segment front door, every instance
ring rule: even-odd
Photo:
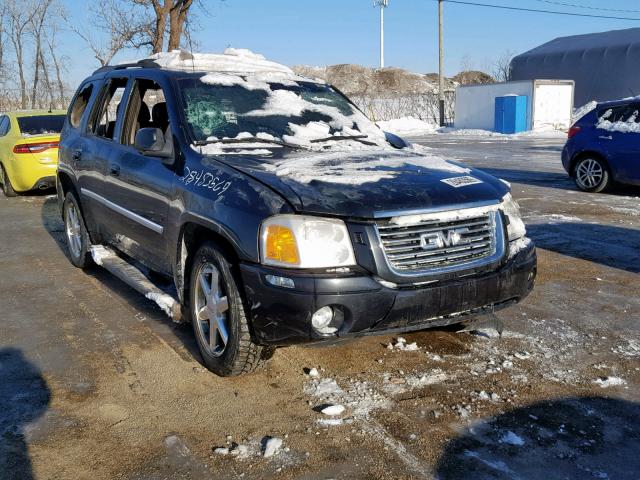
[[[120,220],[116,228],[114,239],[120,249],[143,262],[150,268],[170,273],[170,256],[165,233],[167,218],[174,182],[174,173],[172,161],[140,153],[134,146],[136,132],[142,128],[158,128],[165,134],[167,142],[173,142],[169,122],[169,118],[163,88],[155,80],[143,78],[135,78],[130,88],[116,156],[111,158],[107,167],[106,184],[109,194],[109,200],[119,208]]]

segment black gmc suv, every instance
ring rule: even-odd
[[[289,69],[246,51],[232,50],[219,55],[177,53],[159,54],[137,63],[100,69],[81,84],[70,106],[60,142],[57,188],[72,263],[81,268],[101,259],[96,247],[114,249],[119,257],[172,279],[183,319],[191,321],[205,365],[220,376],[235,375],[251,371],[278,346],[351,337],[384,332],[403,332],[462,322],[519,301],[532,290],[536,272],[536,255],[507,184],[487,174],[435,157],[376,127],[340,92],[323,82],[299,77]]]

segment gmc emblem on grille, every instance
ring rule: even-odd
[[[462,238],[462,234],[470,232],[468,228],[460,228],[456,229],[452,229],[441,231],[427,233],[420,235],[420,245],[422,249],[427,250],[441,249],[447,247],[451,247],[466,243],[468,243],[468,241]]]

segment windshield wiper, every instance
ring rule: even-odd
[[[374,142],[364,140],[369,137],[366,135],[334,135],[326,138],[314,139],[309,142],[314,143],[318,143],[328,141],[336,141],[353,140],[357,141],[366,145],[374,146],[378,145]]]
[[[229,138],[213,140],[199,140],[194,142],[194,145],[199,146],[216,143],[229,144],[258,143],[272,144],[290,148],[299,149],[307,149],[303,146],[275,139],[268,139],[256,137],[248,137],[246,138]]]

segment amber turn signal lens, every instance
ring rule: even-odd
[[[292,230],[286,227],[278,225],[269,225],[266,230],[265,253],[266,258],[280,262],[296,265],[300,263],[296,240]]]

